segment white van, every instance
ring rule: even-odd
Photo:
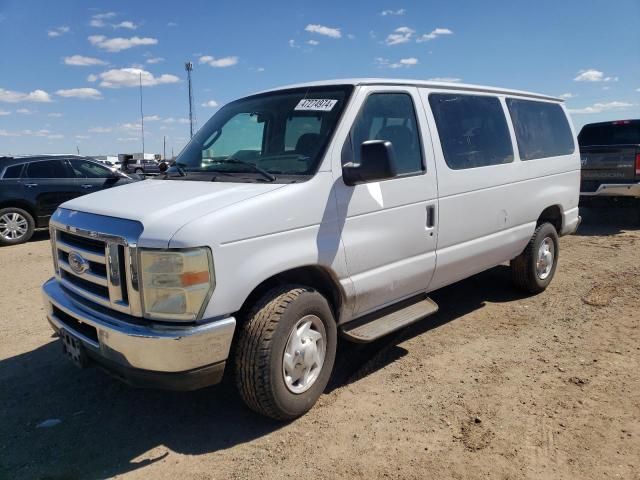
[[[511,263],[515,285],[533,294],[543,291],[553,278],[558,258],[558,236],[574,232],[579,223],[580,158],[575,135],[562,100],[538,94],[469,85],[400,80],[362,79],[311,83],[272,90],[237,100],[221,108],[198,132],[170,168],[157,178],[90,195],[63,204],[50,220],[55,276],[43,286],[49,322],[62,339],[65,351],[79,366],[94,362],[130,384],[189,390],[220,382],[226,365],[246,403],[254,410],[277,419],[293,419],[309,410],[324,390],[333,367],[338,334],[356,342],[369,342],[433,313],[438,309],[427,293],[507,261]]]

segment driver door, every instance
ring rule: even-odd
[[[412,87],[361,87],[356,98],[356,111],[350,110],[351,119],[349,132],[341,131],[342,152],[334,151],[334,170],[337,180],[335,185],[339,218],[344,221],[342,236],[349,271],[356,293],[356,300],[352,315],[359,316],[427,290],[436,266],[437,218],[437,184],[434,160],[426,118],[417,89]],[[398,176],[390,179],[349,186],[342,181],[342,165],[349,162],[359,163],[359,152],[362,142],[373,139],[390,141],[394,148]]]

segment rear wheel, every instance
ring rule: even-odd
[[[558,236],[555,227],[549,223],[542,223],[536,230],[525,250],[517,257],[512,260],[510,264],[512,275],[512,279],[517,287],[529,293],[539,293],[545,290],[552,280],[556,269],[559,251],[559,245]]]
[[[144,171],[142,169],[138,168],[136,170],[135,168],[135,173],[139,175],[143,175]]]
[[[32,237],[35,227],[34,219],[29,213],[22,209],[14,207],[0,209],[0,245],[13,245],[26,242]]]
[[[337,341],[337,331],[332,312],[326,299],[316,291],[308,287],[288,285],[268,292],[256,305],[250,313],[240,332],[235,354],[236,383],[241,396],[247,405],[255,411],[278,420],[291,420],[304,414],[313,406],[326,387],[334,364]]]

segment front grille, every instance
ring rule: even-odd
[[[91,325],[84,323],[80,322],[70,315],[60,309],[54,305],[53,307],[53,313],[58,320],[63,324],[97,343],[98,343],[98,337],[96,328]]]
[[[102,237],[98,234],[91,234],[54,228],[52,232],[52,239],[56,264],[57,276],[63,286],[75,293],[91,301],[124,313],[134,314],[129,303],[128,271],[128,251],[126,245],[114,237]]]

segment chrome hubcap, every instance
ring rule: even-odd
[[[544,281],[550,274],[553,266],[554,258],[554,252],[555,248],[552,239],[546,236],[540,245],[538,252],[536,266],[537,277]]]
[[[3,214],[0,218],[0,236],[7,240],[16,240],[25,235],[28,229],[28,223],[25,217],[20,214],[15,212]]]
[[[290,333],[284,352],[282,366],[283,376],[287,387],[292,393],[299,394],[305,392],[315,383],[323,367],[326,351],[326,331],[320,318],[315,315],[307,315],[298,321]]]

